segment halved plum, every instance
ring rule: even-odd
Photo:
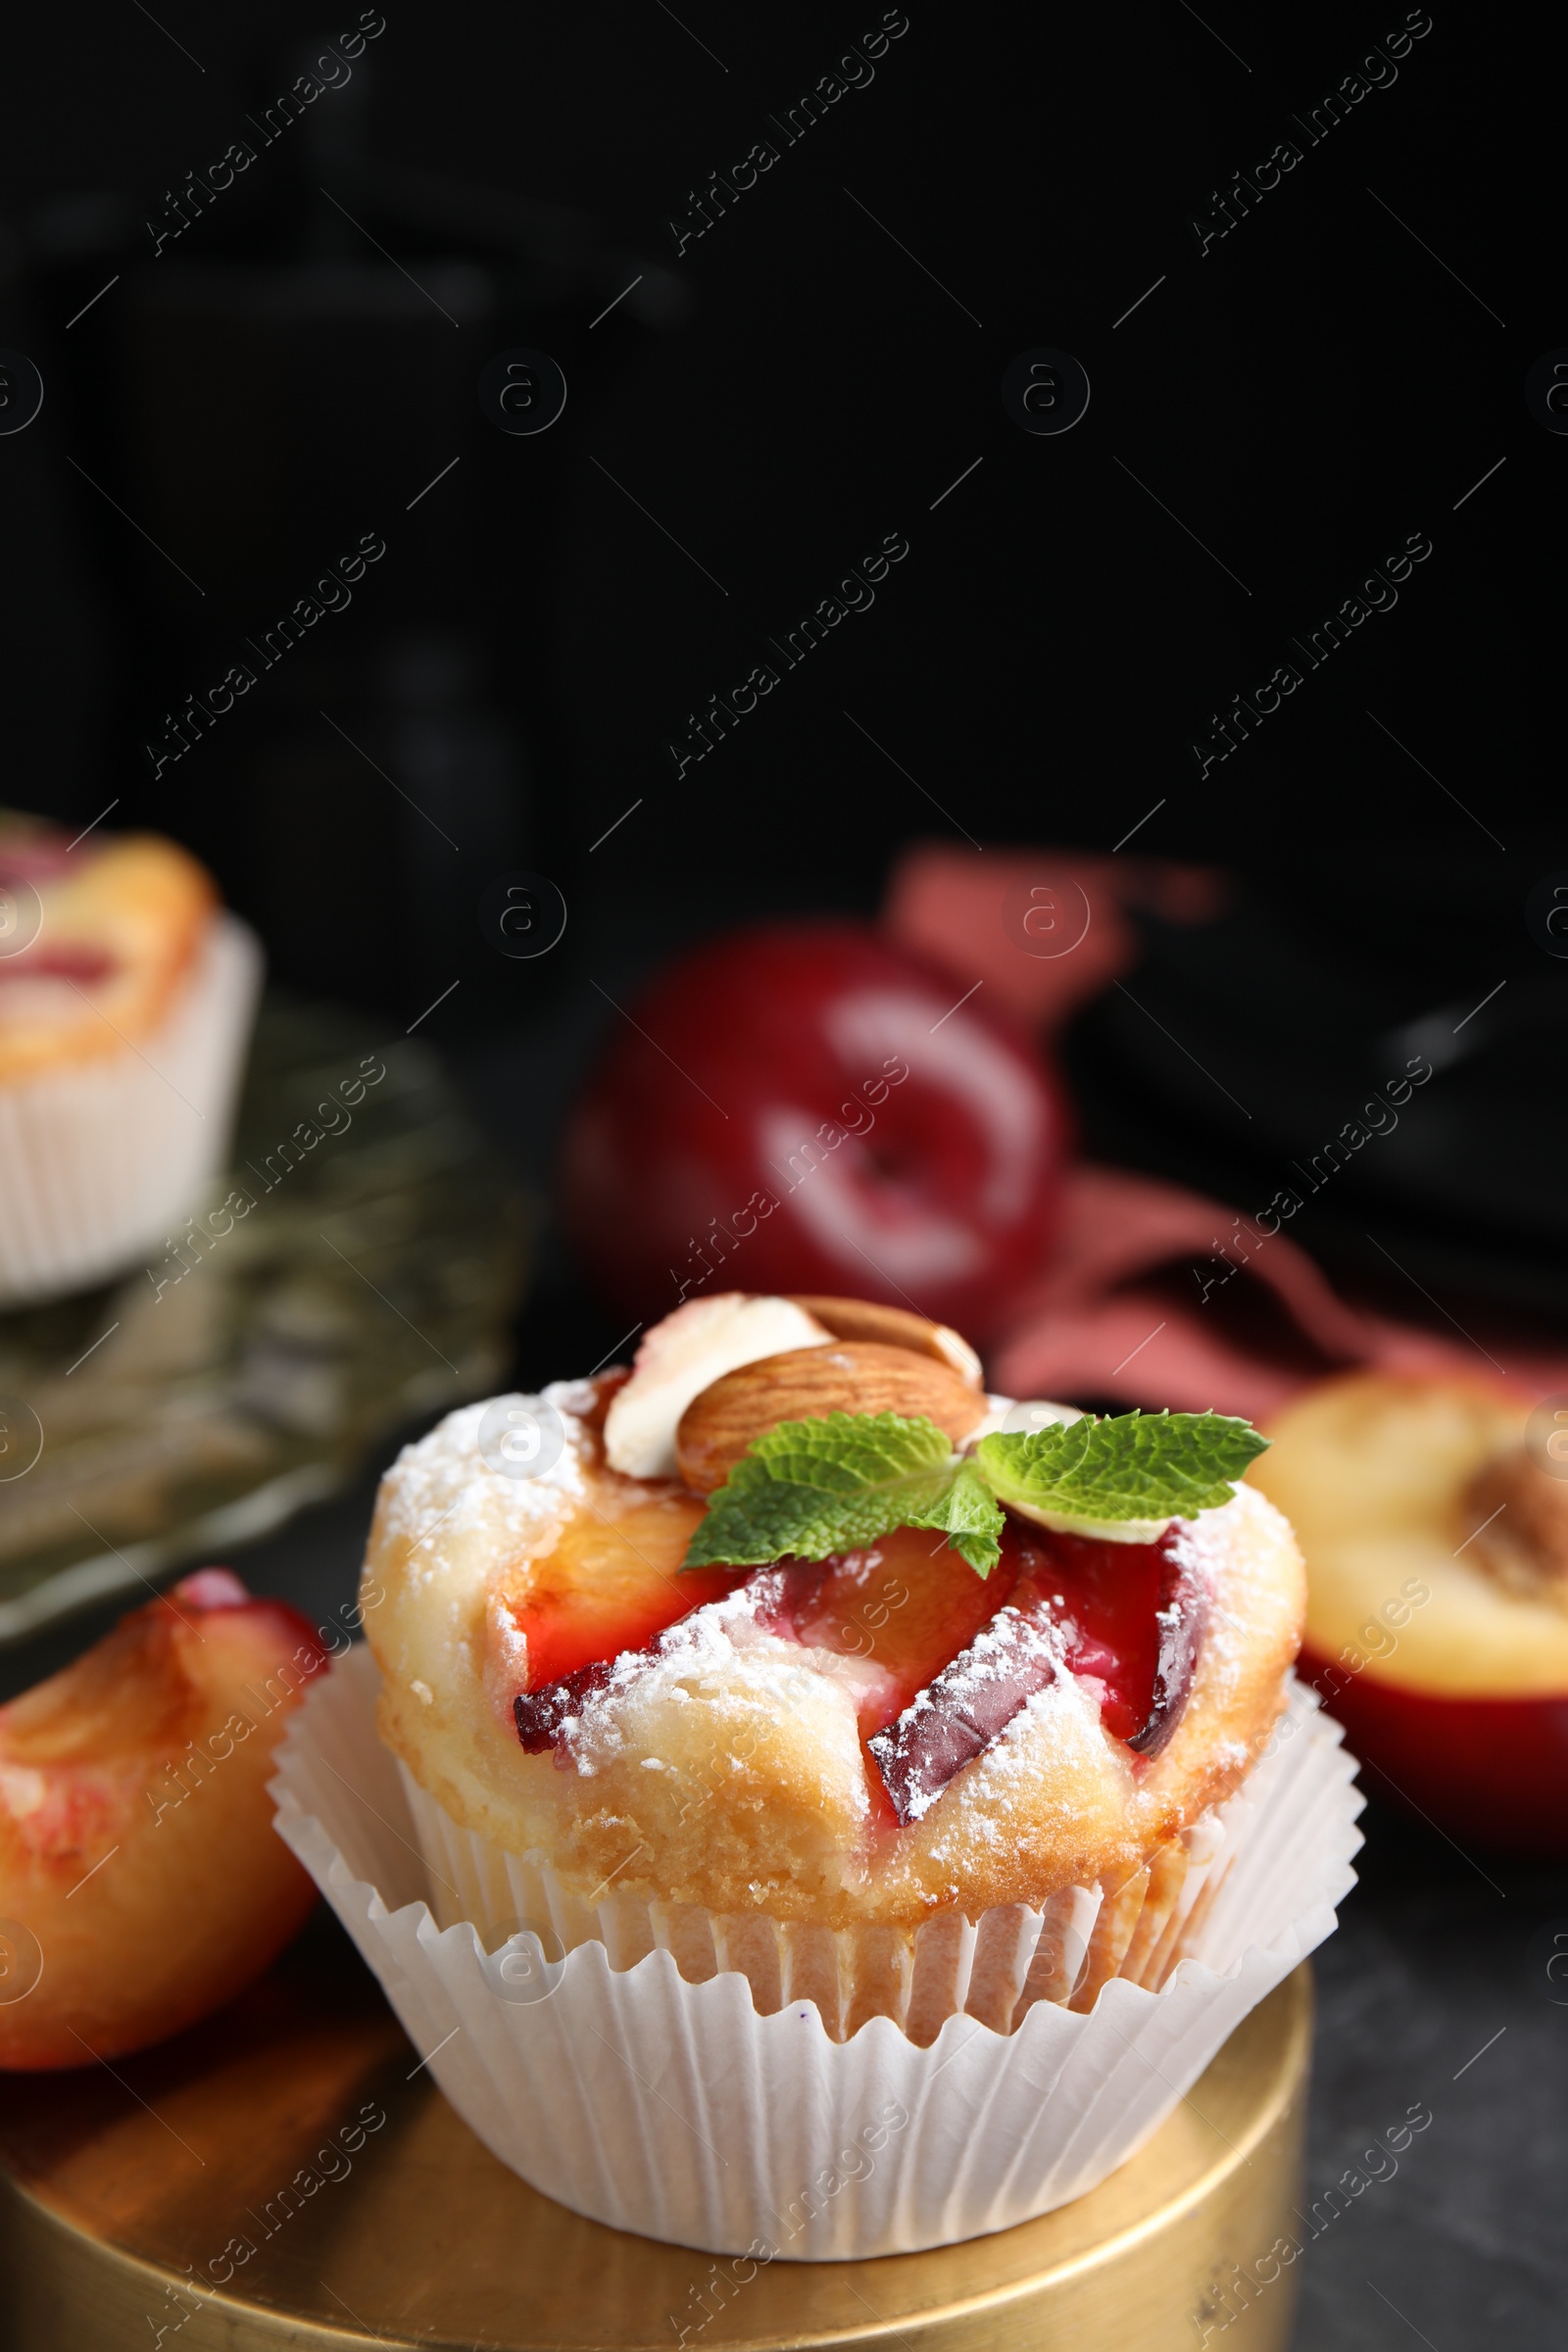
[[[1270,1426],[1271,1447],[1247,1474],[1291,1519],[1307,1564],[1310,1599],[1299,1670],[1346,1727],[1357,1754],[1379,1775],[1378,1789],[1458,1838],[1527,1852],[1568,1855],[1568,1561],[1560,1538],[1566,1483],[1558,1477],[1550,1422],[1532,1452],[1530,1395],[1490,1375],[1358,1372],[1324,1381],[1295,1397]]]

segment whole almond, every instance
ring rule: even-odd
[[[981,1384],[982,1370],[979,1358],[966,1341],[955,1330],[909,1310],[864,1299],[832,1296],[793,1296],[791,1302],[810,1315],[836,1339],[855,1343],[869,1342],[921,1353],[949,1365],[977,1387]]]
[[[723,1484],[734,1465],[756,1440],[785,1421],[825,1417],[835,1411],[863,1414],[887,1412],[929,1418],[956,1443],[967,1436],[983,1417],[984,1400],[973,1385],[942,1361],[909,1348],[867,1342],[851,1342],[789,1351],[749,1363],[721,1376],[688,1404],[677,1431],[676,1449],[681,1478],[689,1489],[706,1494]]]

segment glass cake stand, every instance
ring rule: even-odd
[[[432,1053],[403,1039],[388,1044],[351,1014],[270,1001],[262,1013],[244,1089],[231,1166],[142,1264],[91,1292],[0,1316],[0,1643],[19,1641],[76,1608],[144,1590],[176,1567],[262,1536],[349,1481],[373,1446],[395,1428],[493,1389],[506,1371],[525,1265],[525,1216],[514,1185],[477,1134]]]

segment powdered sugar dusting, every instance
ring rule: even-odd
[[[404,1718],[404,1738],[445,1741],[445,1771],[483,1779],[485,1741],[498,1736],[499,1679],[484,1672],[491,1651],[488,1604],[498,1579],[512,1563],[547,1553],[585,1493],[593,1441],[581,1417],[593,1408],[596,1394],[586,1382],[556,1383],[541,1396],[499,1400],[538,1412],[545,1405],[560,1416],[565,1439],[560,1458],[533,1478],[511,1478],[492,1469],[479,1451],[479,1430],[496,1399],[462,1406],[402,1452],[382,1481],[364,1585],[367,1635],[389,1681],[389,1706],[419,1678],[435,1696],[418,1710],[423,1729],[416,1735]],[[510,1654],[507,1665],[526,1664]]]
[[[851,1817],[863,1823],[871,1807],[861,1765],[854,1681],[823,1669],[820,1655],[773,1627],[783,1622],[787,1572],[763,1569],[734,1592],[694,1611],[665,1630],[648,1649],[623,1652],[560,1730],[560,1749],[587,1781],[622,1765],[657,1763],[710,1788],[748,1769],[762,1747],[786,1746],[824,1777]]]
[[[805,1654],[799,1644],[765,1631],[766,1620],[780,1612],[786,1580],[781,1569],[758,1573],[730,1593],[697,1609],[664,1630],[649,1647],[621,1652],[611,1662],[606,1680],[584,1699],[580,1714],[563,1720],[562,1741],[579,1771],[590,1776],[622,1746],[621,1714],[630,1695],[686,1703],[694,1696],[714,1696],[737,1689],[778,1699],[780,1668],[801,1671]]]
[[[595,1392],[587,1382],[553,1383],[539,1396],[518,1395],[463,1406],[403,1451],[384,1482],[382,1497],[386,1532],[411,1544],[410,1572],[426,1584],[448,1572],[454,1540],[481,1534],[494,1540],[499,1557],[536,1548],[541,1535],[586,1493],[585,1464],[590,1440],[581,1420],[595,1403]],[[479,1428],[497,1401],[533,1410],[545,1403],[561,1416],[566,1438],[560,1459],[531,1478],[515,1478],[493,1471],[478,1450]]]
[[[1171,1806],[1199,1771],[1245,1768],[1255,1702],[1258,1649],[1293,1607],[1280,1564],[1290,1537],[1272,1507],[1250,1488],[1180,1528],[1178,1541],[1217,1601],[1202,1641],[1198,1710],[1175,1764],[1147,1765],[1102,1725],[1099,1685],[1073,1676],[1048,1609],[1019,1592],[909,1704],[874,1747],[925,1746],[906,1775],[901,1832],[893,1833],[859,1740],[859,1725],[882,1721],[874,1659],[815,1646],[821,1629],[801,1616],[801,1564],[766,1568],[598,1668],[584,1688],[565,1690],[550,1756],[519,1740],[511,1702],[530,1680],[517,1592],[577,1512],[653,1493],[605,1469],[594,1428],[603,1386],[570,1381],[501,1404],[555,1410],[565,1432],[561,1458],[533,1479],[496,1473],[479,1453],[480,1425],[497,1400],[462,1407],[402,1455],[384,1483],[368,1576],[385,1573],[389,1592],[366,1622],[388,1682],[383,1707],[400,1752],[454,1818],[517,1852],[542,1844],[588,1882],[614,1876],[616,1890],[646,1879],[667,1899],[809,1912],[832,1896],[869,1915],[970,1901],[976,1888],[1035,1891],[1059,1868],[1088,1883],[1104,1858],[1122,1870],[1144,1836],[1167,1836]]]
[[[1221,1677],[1227,1690],[1235,1687],[1250,1666],[1256,1641],[1255,1621],[1272,1613],[1275,1580],[1275,1531],[1282,1525],[1273,1507],[1258,1491],[1243,1483],[1236,1486],[1230,1502],[1177,1524],[1176,1541],[1211,1596],[1201,1641],[1206,1672]],[[1223,1578],[1227,1597],[1223,1606],[1213,1598]]]
[[[988,1750],[1032,1695],[1055,1681],[1065,1665],[1063,1637],[1052,1621],[1027,1615],[1005,1604],[911,1702],[894,1725],[868,1741],[902,1823],[922,1820],[959,1769]]]

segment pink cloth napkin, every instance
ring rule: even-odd
[[[1568,1361],[1494,1337],[1450,1340],[1351,1304],[1337,1295],[1313,1260],[1283,1232],[1264,1235],[1216,1202],[1167,1183],[1112,1168],[1083,1163],[1070,1176],[1063,1230],[1050,1268],[1019,1300],[1017,1312],[992,1358],[991,1377],[1001,1392],[1022,1396],[1104,1397],[1130,1405],[1236,1413],[1259,1423],[1268,1419],[1297,1392],[1329,1372],[1359,1366],[1473,1377],[1502,1374],[1533,1396],[1568,1389]]]
[[[1127,910],[1145,908],[1172,922],[1205,922],[1222,909],[1228,894],[1224,878],[1211,869],[1075,851],[998,848],[975,852],[916,843],[899,859],[890,882],[882,923],[903,945],[982,988],[987,1003],[1050,1033],[1138,960],[1141,941]],[[1025,922],[1029,896],[1038,889],[1044,900],[1034,923]],[[1057,954],[1043,953],[1059,939],[1076,943]]]
[[[1129,1405],[1230,1412],[1265,1421],[1299,1390],[1332,1371],[1357,1367],[1505,1378],[1531,1396],[1568,1391],[1568,1354],[1485,1328],[1439,1333],[1347,1301],[1284,1228],[1270,1235],[1222,1204],[1170,1183],[1086,1162],[1071,1171],[1063,1226],[1052,1262],[1018,1300],[1017,1310],[990,1361],[992,1385],[1012,1396],[1107,1398]],[[1068,852],[997,849],[975,853],[918,844],[897,865],[883,919],[896,938],[967,982],[981,980],[991,1001],[1049,1034],[1137,960],[1139,938],[1126,910],[1148,906],[1173,921],[1207,921],[1224,903],[1224,879],[1203,869]],[[1018,908],[1038,883],[1055,892],[1057,913],[1088,906],[1089,923],[1078,945],[1059,956],[1036,956],[1020,944]]]

